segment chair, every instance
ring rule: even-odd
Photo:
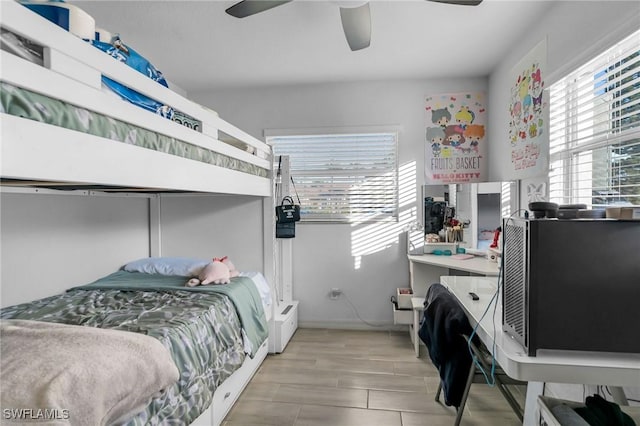
[[[495,384],[521,422],[523,419],[523,409],[506,385],[525,385],[528,383],[510,378],[500,367],[496,366],[494,374],[495,380]],[[470,389],[472,383],[486,383],[485,377],[474,362],[472,361],[460,406],[457,409],[457,413],[454,425],[457,426],[460,424],[466,402]],[[470,340],[469,336],[465,335],[460,335],[460,337],[465,339],[475,357],[486,373],[491,370],[492,355],[484,345],[480,342],[478,346]],[[439,402],[442,388],[442,384],[440,381],[434,401]]]

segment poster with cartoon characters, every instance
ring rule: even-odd
[[[546,64],[546,39],[529,52],[526,57],[517,64],[511,72],[509,110],[509,145],[512,171],[510,176],[516,180],[547,173],[548,161],[549,125],[548,92],[545,88]]]
[[[434,184],[467,183],[486,181],[486,114],[485,96],[483,92],[475,93],[465,93],[434,95],[426,97],[425,162],[425,184]]]

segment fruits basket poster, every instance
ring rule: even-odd
[[[464,93],[446,94],[427,96],[425,110],[426,114],[425,143],[425,184],[434,184],[468,183],[486,181],[486,123],[487,115],[484,92],[473,93]]]
[[[548,92],[545,87],[546,67],[546,56],[547,48],[545,39],[532,49],[511,71],[509,110],[510,119],[508,140],[510,145],[511,161],[510,177],[514,179],[520,179],[547,174],[548,164],[549,128],[549,111]]]

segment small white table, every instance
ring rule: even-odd
[[[493,302],[487,311],[488,305],[496,292],[498,281],[498,277],[480,277],[442,276],[440,281],[460,302],[467,314],[472,327],[479,325],[475,332],[491,352],[495,346],[494,356],[506,374],[515,379],[529,382],[525,402],[524,425],[537,425],[536,412],[536,400],[544,391],[544,382],[583,384],[594,384],[637,387],[640,383],[640,354],[631,354],[554,350],[538,350],[537,356],[533,357],[527,355],[523,347],[506,333],[502,331],[502,314],[501,297],[497,297],[497,307]],[[479,300],[473,301],[468,292],[474,292],[479,296]]]

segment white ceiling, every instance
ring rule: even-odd
[[[553,1],[529,0],[486,0],[477,7],[448,5],[424,0],[402,1],[371,1],[372,38],[370,47],[353,53],[347,45],[341,25],[338,2],[298,0],[243,19],[234,18],[223,12],[235,1],[168,1],[164,0],[120,1],[72,1],[95,18],[97,26],[121,35],[123,41],[144,56],[170,80],[189,92],[214,89],[363,80],[487,76],[512,45],[517,43],[551,5]]]

